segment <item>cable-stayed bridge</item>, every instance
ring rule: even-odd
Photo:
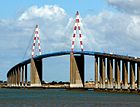
[[[93,88],[102,89],[113,89],[111,90],[118,89],[122,90],[120,89],[129,90],[127,89],[134,90],[140,90],[140,58],[129,56],[115,54],[99,52],[91,51],[84,51],[82,39],[83,34],[82,36],[80,25],[79,11],[76,14],[75,24],[73,30],[74,30],[73,35],[71,50],[69,51],[52,52],[52,53],[41,54],[41,50],[39,32],[39,28],[37,24],[35,29],[34,36],[34,40],[32,48],[32,57],[17,64],[10,69],[7,74],[7,78],[8,86],[12,87],[19,86],[27,86],[27,81],[28,83],[27,76],[28,72],[30,72],[30,86],[41,86],[42,84],[42,72],[43,60],[44,58],[61,56],[65,55],[69,55],[70,57],[70,84],[69,88],[84,88],[85,86],[84,82],[85,66],[84,61],[85,63],[85,55],[92,56],[93,56],[94,64],[94,75],[95,81],[94,79],[95,85]],[[78,32],[80,40],[81,51],[74,51],[75,39]],[[39,55],[35,57],[35,54],[36,40],[38,44]],[[30,71],[28,71],[27,65],[30,64]],[[130,80],[130,83],[127,81]]]

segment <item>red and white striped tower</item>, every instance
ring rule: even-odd
[[[71,50],[73,53],[74,49],[74,45],[76,37],[77,30],[78,28],[80,41],[81,51],[83,51],[83,47],[82,36],[80,25],[81,21],[80,22],[79,12],[77,10],[76,17],[74,26],[73,30],[74,29],[72,43]]]
[[[34,57],[35,53],[36,40],[38,39],[38,43],[39,55],[41,55],[41,49],[40,42],[39,31],[39,27],[40,26],[36,25],[34,33],[34,42],[32,48],[32,57]]]

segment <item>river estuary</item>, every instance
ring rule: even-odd
[[[60,89],[0,89],[0,107],[140,107],[140,95],[136,94],[132,94],[114,93],[95,92],[93,90],[87,91],[70,90]]]

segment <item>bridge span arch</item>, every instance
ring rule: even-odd
[[[74,50],[73,55],[79,54],[80,55],[86,56],[84,55],[89,55],[94,57],[94,73],[95,81],[94,79],[95,85],[93,88],[112,89],[138,89],[139,91],[140,87],[140,58],[137,58],[129,56],[113,54],[105,53],[90,51],[75,51]],[[27,83],[27,64],[31,64],[31,71],[36,71],[30,75],[34,75],[35,76],[31,76],[32,80],[34,81],[33,84],[35,83],[39,83],[41,85],[42,78],[42,74],[40,73],[42,69],[42,59],[50,57],[53,57],[65,55],[71,55],[71,51],[59,51],[61,52],[57,52],[49,53],[37,56],[33,58],[30,58],[17,64],[10,69],[7,74],[7,78],[8,86],[25,86]],[[72,80],[75,81],[79,81],[78,77],[79,78],[85,78],[80,76],[82,76],[82,75],[74,77],[73,77],[74,75],[69,78],[71,78],[70,83]],[[81,66],[76,63],[76,67]],[[82,82],[83,85],[80,85],[84,87],[84,83]],[[128,75],[128,70],[130,73],[130,75]],[[35,75],[37,73],[39,73],[39,75]],[[76,84],[78,84],[78,82],[73,83]],[[130,83],[127,81],[130,80]],[[80,62],[83,60],[79,60]],[[76,70],[75,68],[72,70]],[[76,79],[73,80],[73,78],[74,78]],[[137,78],[136,76],[137,73]]]

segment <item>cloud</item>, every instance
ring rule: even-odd
[[[119,12],[115,13],[108,11],[104,11],[102,12],[101,12],[97,15],[89,15],[84,18],[84,23],[86,26],[87,37],[87,42],[92,45],[92,49],[99,51],[112,52],[114,52],[120,54],[138,55],[140,55],[136,53],[140,52],[139,48],[140,46],[139,42],[140,38],[139,33],[140,35],[139,27],[140,29],[140,18],[138,15],[137,17],[122,13]]]
[[[60,20],[62,17],[63,19],[66,14],[64,10],[64,9],[61,8],[55,5],[46,5],[42,7],[33,6],[31,7],[22,14],[19,18],[20,22],[22,20],[30,20],[36,18],[40,18],[52,20]]]
[[[2,45],[0,47],[3,48],[3,46],[7,46],[7,50],[13,50],[13,53],[17,51],[20,53],[24,53],[29,44],[29,47],[27,51],[28,55],[25,57],[29,57],[33,40],[32,34],[35,26],[37,24],[39,25],[41,32],[40,36],[41,40],[41,45],[43,53],[46,53],[52,51],[70,50],[73,31],[74,18],[68,16],[64,9],[58,6],[54,5],[46,5],[42,7],[33,6],[23,12],[16,21],[14,20],[1,20],[0,25],[0,29],[5,33],[2,33],[6,36],[1,40]],[[96,15],[88,15],[82,18],[81,17],[83,25],[80,27],[82,27],[84,50],[106,51],[109,52],[109,51],[113,51],[117,52],[122,50],[129,53],[129,46],[134,50],[137,50],[139,43],[138,45],[140,23],[139,16],[133,16],[128,14],[120,13],[122,12],[114,13],[110,11],[103,11]],[[80,50],[79,38],[77,34],[77,36],[75,46],[75,50]],[[7,41],[9,41],[9,45],[7,45]],[[134,43],[131,46],[130,45],[130,43]],[[135,43],[137,45],[133,47]],[[110,0],[109,2],[113,2],[113,0],[112,1]],[[11,25],[13,26],[8,26]]]
[[[68,39],[67,39],[69,35],[65,35],[66,31],[65,26],[66,26],[69,19],[69,18],[66,13],[64,9],[55,5],[46,5],[42,7],[33,6],[28,9],[18,18],[18,22],[23,26],[26,28],[27,27],[29,27],[31,31],[31,27],[33,33],[33,29],[36,23],[37,24],[39,25],[41,34],[40,33],[41,43],[43,53],[50,52],[48,51],[60,50],[60,47],[64,49],[66,47],[68,47]]]
[[[107,0],[110,5],[111,3],[111,5],[116,7],[116,8],[120,10],[131,14],[140,15],[140,0]]]

